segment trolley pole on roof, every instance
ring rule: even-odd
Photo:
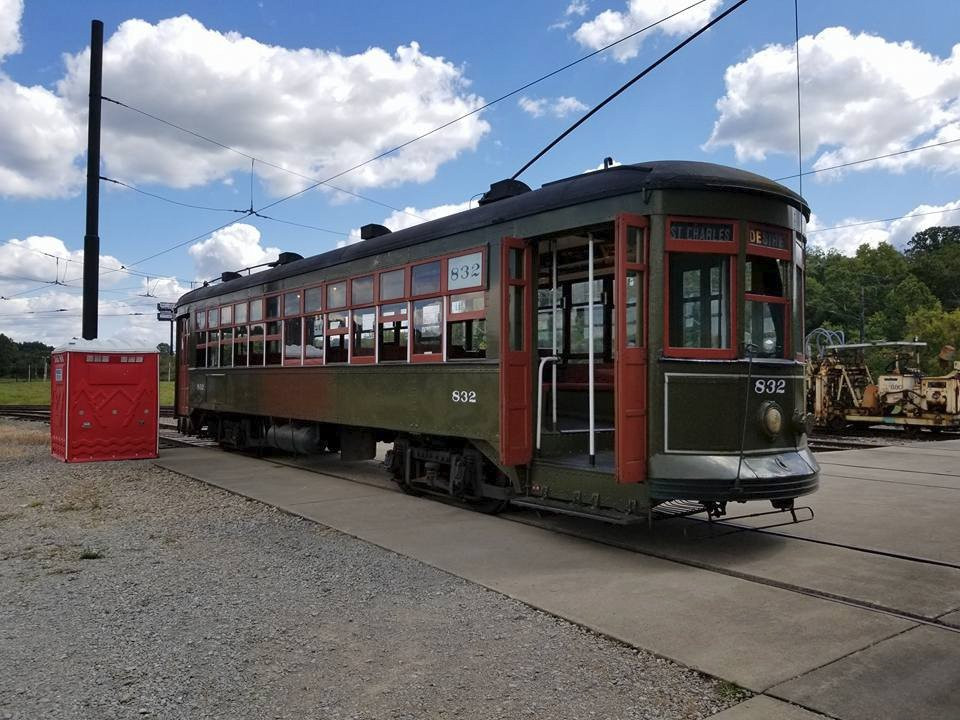
[[[82,331],[83,338],[89,341],[98,337],[98,292],[99,270],[99,187],[102,69],[103,23],[99,19],[91,22],[91,41],[88,128],[86,215],[86,225],[84,241]]]

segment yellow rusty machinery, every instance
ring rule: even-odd
[[[926,376],[920,371],[919,352],[927,343],[910,341],[845,343],[841,334],[819,329],[807,336],[806,407],[812,413],[816,427],[839,433],[852,425],[901,425],[909,428],[938,430],[960,428],[960,362],[956,361],[954,348],[948,346],[942,349],[938,357],[944,375]],[[886,362],[884,370],[874,378],[867,361],[868,357]]]

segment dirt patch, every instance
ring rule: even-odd
[[[29,425],[0,421],[0,460],[21,458],[35,453],[39,446],[45,445],[49,447],[50,437],[50,427],[44,424]]]

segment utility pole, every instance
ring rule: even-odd
[[[99,235],[99,190],[102,71],[103,21],[93,20],[91,24],[91,41],[88,128],[86,215],[86,225],[84,241],[82,331],[83,338],[89,341],[98,337],[98,297],[100,240]]]
[[[863,283],[861,283],[860,286],[860,342],[864,342],[864,338],[866,314],[866,304],[864,300]]]

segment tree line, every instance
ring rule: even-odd
[[[863,243],[852,257],[816,248],[808,248],[806,271],[806,332],[821,326],[843,331],[847,342],[920,339],[929,345],[922,361],[926,370],[932,372],[937,370],[936,355],[945,344],[960,348],[960,226],[929,228],[915,234],[902,252],[885,242],[873,248]]]
[[[49,368],[50,356],[54,348],[41,342],[17,342],[0,332],[0,379],[37,380],[44,378],[44,370]],[[160,378],[164,381],[175,374],[174,360],[170,353],[169,343],[160,343],[156,346],[160,354]]]

